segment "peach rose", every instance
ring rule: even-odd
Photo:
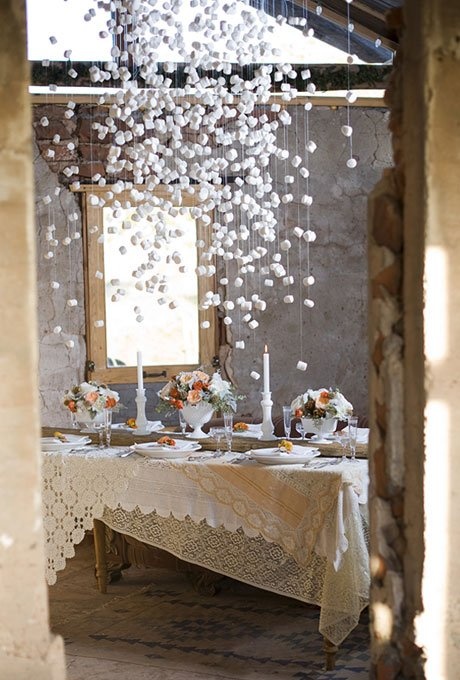
[[[66,404],[69,410],[73,413],[74,413],[77,411],[76,402],[73,400],[71,400],[66,403]]]
[[[187,402],[190,404],[196,404],[200,402],[201,400],[201,393],[197,390],[195,390],[191,389],[187,396]]]
[[[210,380],[209,379],[210,376],[206,373],[202,371],[198,370],[197,369],[194,373],[195,377],[200,381],[204,383],[206,383]]]
[[[94,404],[98,398],[99,394],[95,391],[87,393],[84,397],[84,400],[90,404]]]
[[[315,404],[317,409],[325,409],[329,403],[330,401],[330,397],[328,392],[326,391],[322,391],[316,399]]]

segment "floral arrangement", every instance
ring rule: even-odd
[[[112,409],[116,407],[119,401],[119,394],[106,386],[93,381],[88,381],[74,386],[64,395],[63,404],[67,408],[76,416],[77,420],[79,414],[89,415],[93,419],[105,409]]]
[[[305,393],[295,398],[291,404],[291,409],[295,417],[303,417],[315,419],[328,418],[337,418],[344,421],[353,411],[353,406],[341,393],[337,388],[321,389],[316,390],[308,389]]]
[[[236,411],[236,402],[238,398],[235,394],[233,386],[227,381],[222,379],[221,375],[217,372],[211,375],[199,370],[189,372],[185,371],[177,374],[159,391],[160,404],[172,409],[182,409],[185,404],[194,405],[204,402],[211,404],[214,410],[224,412]]]

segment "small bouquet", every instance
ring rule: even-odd
[[[64,396],[63,403],[65,407],[69,409],[78,421],[79,416],[89,416],[92,420],[106,409],[113,409],[118,405],[119,399],[119,394],[115,391],[111,390],[105,385],[93,381],[89,381],[73,386]]]
[[[317,390],[308,389],[305,393],[295,398],[291,404],[292,413],[296,417],[310,418],[316,420],[326,418],[337,418],[340,420],[346,420],[348,416],[352,414],[353,410],[353,406],[341,393],[337,388],[321,389]]]
[[[233,387],[228,381],[222,379],[221,375],[217,372],[211,376],[200,370],[189,372],[185,371],[177,374],[159,391],[160,405],[175,409],[183,409],[184,405],[196,405],[204,402],[212,405],[214,411],[228,412],[236,410],[237,397]]]

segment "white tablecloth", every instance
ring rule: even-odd
[[[299,466],[262,466],[254,462],[231,466],[223,459],[213,459],[207,462],[150,460],[135,456],[120,459],[114,451],[91,450],[87,453],[44,454],[43,471],[44,518],[47,541],[48,568],[47,577],[50,584],[56,581],[56,573],[74,553],[74,545],[80,541],[94,518],[101,518],[113,528],[169,550],[178,556],[253,584],[322,606],[323,623],[319,629],[333,642],[340,643],[356,623],[368,597],[369,577],[368,559],[360,505],[367,501],[367,462],[345,463],[320,469],[310,469]],[[242,546],[233,545],[232,554],[218,564],[215,553],[234,541]],[[262,560],[281,560],[275,571],[257,564]],[[200,546],[192,560],[192,534]],[[242,555],[249,547],[254,566],[248,568],[248,555]],[[233,553],[241,551],[241,559]]]

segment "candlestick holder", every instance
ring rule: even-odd
[[[148,428],[147,430],[148,421],[145,414],[146,397],[145,396],[145,389],[136,389],[136,396],[135,400],[137,405],[136,428],[135,432],[138,434],[148,434]]]
[[[274,428],[271,415],[273,403],[271,399],[271,392],[262,392],[262,398],[261,403],[263,415],[262,426],[261,425],[262,433],[261,440],[272,440],[274,437]]]

